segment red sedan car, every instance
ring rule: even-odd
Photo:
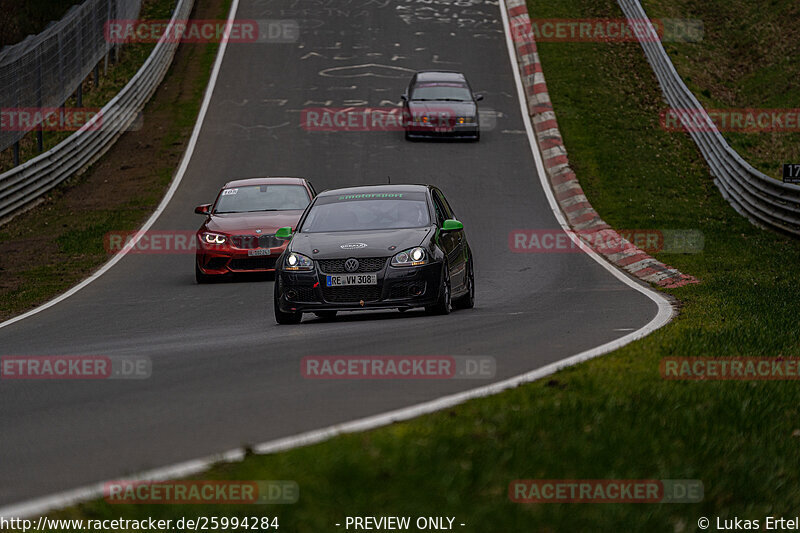
[[[311,183],[303,178],[269,177],[238,180],[226,183],[219,193],[214,204],[205,204],[197,207],[194,211],[207,217],[196,235],[199,243],[197,248],[195,270],[197,283],[206,283],[233,273],[274,272],[276,260],[287,246],[287,242],[275,238],[275,230],[289,225],[294,229],[301,215],[316,193]]]

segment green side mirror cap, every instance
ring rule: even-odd
[[[282,227],[277,230],[275,237],[281,240],[290,240],[292,237],[292,227]]]
[[[446,232],[451,231],[462,230],[464,227],[460,221],[452,219],[447,219],[449,220],[445,220],[441,229],[441,230]]]

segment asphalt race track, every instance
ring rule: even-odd
[[[559,228],[541,187],[528,143],[504,36],[500,9],[494,1],[348,0],[243,0],[238,9],[238,19],[293,19],[302,30],[298,43],[229,44],[199,140],[181,187],[152,230],[195,230],[202,222],[193,207],[212,201],[221,184],[230,179],[263,175],[308,176],[318,189],[377,183],[435,183],[444,191],[464,225],[475,256],[477,295],[475,309],[432,318],[421,312],[344,314],[334,322],[323,322],[310,315],[298,326],[276,326],[272,310],[272,281],[252,280],[203,286],[195,285],[191,254],[130,254],[95,282],[68,299],[36,315],[0,330],[0,355],[138,355],[152,358],[152,378],[144,380],[0,381],[0,505],[7,504],[198,457],[396,409],[489,383],[485,380],[309,380],[301,377],[300,358],[310,355],[488,355],[497,359],[497,382],[620,337],[647,324],[657,313],[657,304],[618,280],[583,253],[513,254],[508,247],[510,230]],[[483,130],[480,143],[405,142],[401,132],[311,132],[301,127],[301,111],[308,107],[395,106],[413,70],[440,68],[464,71],[476,92],[486,95],[481,108],[492,111],[494,126]]]

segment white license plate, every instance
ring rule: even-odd
[[[271,255],[271,250],[269,249],[250,249],[252,250],[248,250],[248,256],[266,256]]]
[[[326,275],[326,286],[330,287],[354,285],[377,285],[377,274],[346,274],[342,275]]]

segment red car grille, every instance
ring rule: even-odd
[[[231,242],[234,247],[241,249],[272,248],[280,247],[284,242],[276,238],[274,234],[270,235],[235,235],[231,237]]]

